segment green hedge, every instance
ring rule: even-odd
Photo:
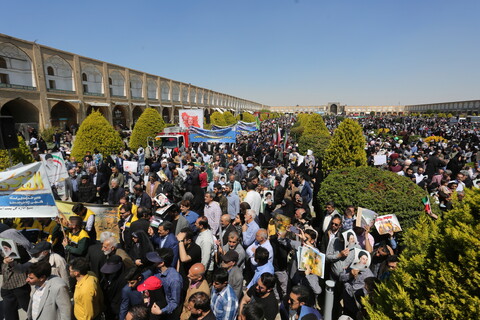
[[[421,200],[426,194],[421,188],[408,179],[395,173],[372,167],[357,167],[343,169],[332,171],[323,182],[317,195],[320,203],[325,203],[333,200],[342,212],[348,205],[352,205],[370,209],[376,212],[380,215],[391,214],[396,214],[404,230],[409,227],[414,226],[417,219],[421,215],[425,215],[424,206]]]
[[[163,119],[157,110],[153,108],[146,108],[141,115],[136,123],[129,141],[129,147],[133,149],[133,150],[137,150],[139,146],[146,147],[147,141],[149,137],[153,138],[165,128],[165,124]]]

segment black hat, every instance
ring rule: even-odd
[[[46,241],[42,241],[38,243],[30,250],[30,252],[33,256],[34,255],[42,252],[46,250],[51,250],[52,244]]]
[[[164,262],[164,259],[160,257],[158,253],[156,252],[148,252],[146,255],[147,260],[154,263],[160,263]]]
[[[233,261],[238,262],[239,258],[239,253],[234,250],[230,250],[222,256],[222,261],[226,263]]]
[[[81,178],[81,180],[85,179],[88,180],[89,178],[89,176],[87,175],[82,175]]]
[[[123,261],[121,257],[117,255],[112,255],[107,261],[101,268],[100,271],[105,274],[112,274],[120,270],[122,266],[123,262]]]

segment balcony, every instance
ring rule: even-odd
[[[89,96],[95,96],[102,97],[105,95],[102,93],[88,92],[84,92],[84,95]]]
[[[35,91],[36,89],[36,87],[20,85],[12,84],[0,83],[0,88],[6,88],[19,89],[24,90]]]
[[[65,90],[57,89],[47,88],[47,90],[48,92],[57,93],[71,94],[75,94],[77,92],[70,90]]]

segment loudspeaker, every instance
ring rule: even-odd
[[[0,116],[0,149],[11,149],[19,147],[18,140],[15,128],[15,122],[13,117],[9,116]]]

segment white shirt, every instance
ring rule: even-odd
[[[36,287],[36,291],[33,293],[32,298],[32,318],[35,319],[38,317],[40,310],[40,302],[42,297],[44,293],[45,284],[41,287]]]
[[[261,205],[261,197],[259,193],[253,190],[250,190],[245,197],[244,201],[248,203],[249,204],[251,209],[255,211],[257,215],[259,214]]]

